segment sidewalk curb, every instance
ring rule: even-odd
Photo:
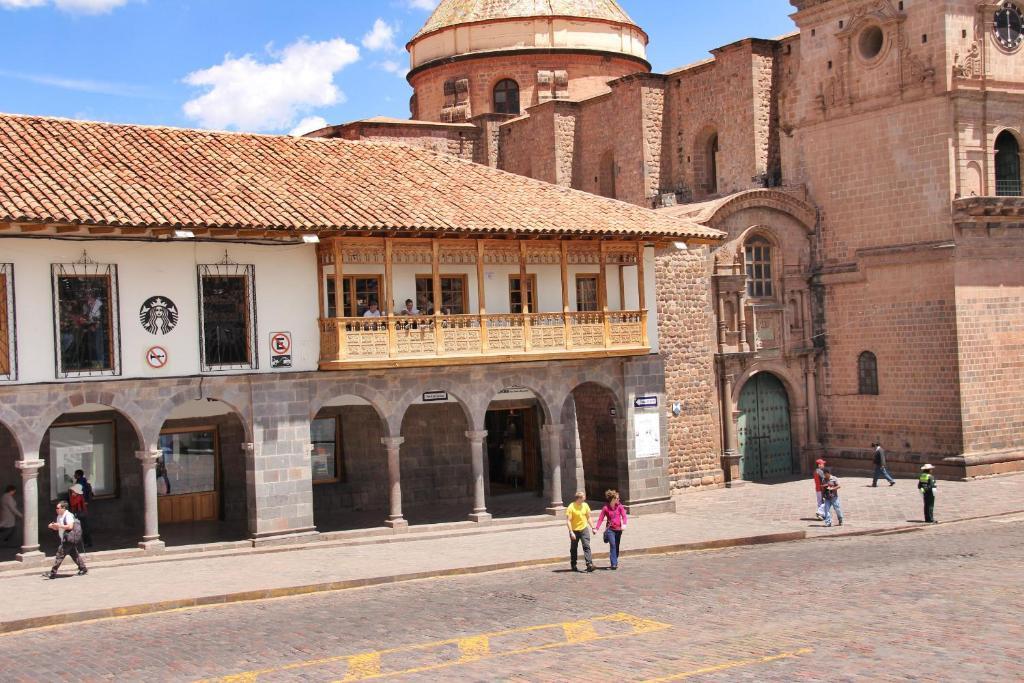
[[[32,629],[112,618],[153,614],[189,608],[247,602],[369,587],[434,578],[465,576],[508,570],[564,564],[568,558],[560,556],[553,558],[547,558],[405,574],[240,592],[194,598],[186,598],[127,606],[58,614],[10,621],[0,622],[0,635],[9,635]],[[624,551],[621,557],[636,557],[798,541],[808,538],[805,531],[763,535],[661,546]],[[608,557],[608,552],[593,554],[599,558]]]

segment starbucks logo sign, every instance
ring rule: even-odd
[[[140,308],[139,319],[143,328],[151,334],[160,336],[169,334],[177,325],[179,316],[177,307],[169,298],[161,296],[155,296],[146,300]]]

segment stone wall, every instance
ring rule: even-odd
[[[469,442],[465,435],[469,428],[464,411],[458,403],[441,403],[430,405],[412,405],[409,409],[402,424],[402,435],[405,439],[400,450],[403,506],[410,507],[433,504],[450,505],[466,504],[468,516],[472,506],[472,466]]]
[[[668,471],[674,489],[720,485],[725,481],[721,463],[721,432],[716,373],[713,362],[714,323],[710,301],[710,256],[704,248],[688,252],[660,249],[656,257],[656,279],[658,283],[658,309],[660,349],[665,368],[665,401],[667,409],[675,402],[681,403],[681,416],[669,418],[667,427],[669,462]]]
[[[361,405],[326,407],[318,413],[317,418],[340,417],[340,432],[336,434],[341,449],[344,477],[336,482],[313,483],[314,515],[319,529],[323,528],[321,520],[330,520],[347,511],[383,511],[388,509],[388,482],[386,452],[381,440],[384,435],[384,426],[373,407]]]

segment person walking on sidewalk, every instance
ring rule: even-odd
[[[937,484],[935,478],[931,473],[934,468],[932,464],[925,464],[921,469],[922,472],[919,477],[918,487],[923,495],[924,509],[924,517],[926,523],[937,523],[934,517],[935,494],[937,489]]]
[[[86,575],[88,571],[84,559],[79,552],[78,546],[81,541],[81,524],[77,521],[72,513],[68,511],[68,503],[62,500],[57,503],[55,521],[49,524],[48,528],[58,533],[59,543],[56,554],[54,564],[49,573],[45,576],[50,579],[56,579],[58,570],[66,555],[70,555],[77,566],[79,575]]]
[[[818,520],[824,520],[825,506],[823,496],[823,487],[825,460],[820,458],[816,460],[817,467],[814,474],[814,479],[817,505],[816,512],[816,516]]]
[[[8,484],[0,501],[0,542],[6,545],[14,535],[16,531],[16,520],[22,518],[22,514],[18,509],[15,497],[16,487]]]
[[[608,521],[604,534],[604,540],[609,545],[610,565],[611,570],[617,570],[622,533],[628,521],[626,508],[621,504],[619,492],[613,490],[609,490],[605,493],[607,504],[601,509],[595,530],[599,531],[603,522]]]
[[[824,519],[826,527],[832,527],[832,510],[834,509],[836,514],[839,526],[843,526],[844,518],[840,503],[839,490],[840,486],[838,478],[832,476],[830,468],[824,468],[823,492],[824,504]]]
[[[596,530],[592,528],[591,510],[586,501],[586,496],[584,492],[576,492],[574,501],[566,508],[567,524],[570,534],[571,543],[570,552],[571,570],[578,571],[578,547],[582,542],[587,572],[593,572],[594,570],[591,546],[591,532]]]
[[[874,470],[873,487],[877,487],[879,478],[884,478],[888,481],[890,486],[894,486],[896,482],[887,469],[886,456],[884,450],[878,442],[873,442],[872,446],[874,449],[874,456],[873,460],[874,466]]]

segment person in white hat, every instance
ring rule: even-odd
[[[921,469],[918,487],[923,495],[924,507],[924,517],[926,523],[937,523],[934,516],[935,493],[937,489],[936,481],[931,472],[935,467],[930,464],[925,464]]]

